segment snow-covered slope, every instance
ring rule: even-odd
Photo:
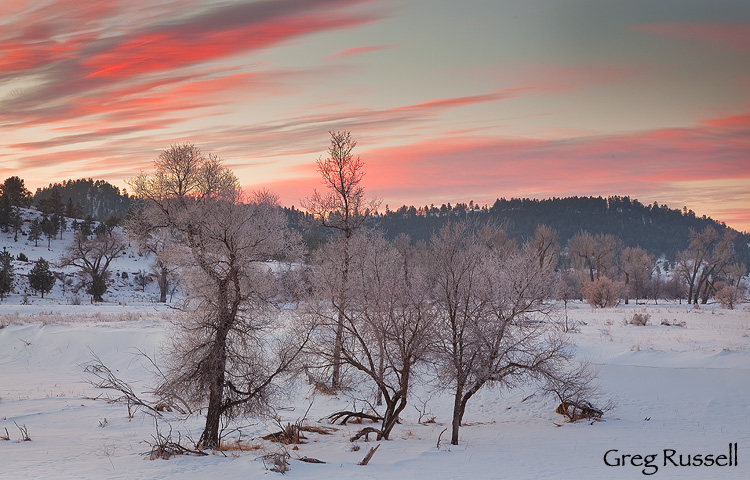
[[[24,224],[16,242],[13,233],[0,231],[0,249],[4,248],[14,257],[15,283],[13,291],[3,302],[13,304],[32,304],[37,306],[82,303],[90,303],[90,295],[85,294],[85,288],[75,292],[75,286],[80,283],[77,267],[60,267],[58,264],[66,249],[73,240],[75,232],[69,229],[64,232],[61,238],[53,238],[50,242],[45,236],[36,242],[27,239],[31,223],[35,219],[41,219],[41,214],[33,209],[22,209]],[[131,245],[123,256],[114,260],[110,267],[110,277],[107,292],[104,296],[105,304],[136,305],[158,301],[158,287],[152,275],[149,282],[144,288],[135,282],[136,275],[141,274],[148,276],[151,272],[153,261],[149,256],[140,254],[137,248]],[[36,294],[29,288],[27,275],[40,258],[47,260],[52,271],[63,273],[65,281],[57,280],[53,289],[43,300],[40,295]],[[29,261],[18,261],[19,254],[24,254]],[[127,273],[123,279],[123,272]],[[71,219],[65,219],[70,223]]]

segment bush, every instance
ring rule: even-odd
[[[618,282],[614,282],[606,277],[602,276],[594,281],[584,285],[581,290],[582,295],[591,306],[597,308],[609,308],[617,305],[621,297],[622,285]]]
[[[18,261],[27,262],[29,261],[27,256],[22,252],[20,253],[19,253],[17,257]]]
[[[641,326],[645,326],[650,318],[650,315],[646,313],[640,314],[642,313],[635,313],[631,319],[628,323],[632,325]]]
[[[741,291],[737,287],[729,285],[726,285],[717,292],[715,296],[716,299],[720,304],[722,308],[733,309],[742,299]]]

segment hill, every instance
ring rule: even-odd
[[[629,197],[608,197],[571,197],[540,200],[532,199],[498,199],[490,208],[463,204],[415,208],[403,206],[395,211],[387,210],[385,214],[374,216],[370,225],[383,229],[390,239],[402,234],[407,234],[414,240],[427,240],[431,234],[453,219],[472,217],[481,222],[492,221],[504,223],[511,237],[521,240],[531,237],[538,225],[543,224],[557,230],[559,243],[565,245],[570,238],[581,230],[594,234],[601,233],[613,235],[621,240],[625,246],[639,246],[657,257],[663,256],[672,261],[677,251],[687,248],[690,230],[701,231],[710,225],[721,233],[729,226],[705,216],[699,217],[691,210],[686,207],[680,210],[656,203],[646,205]],[[737,232],[735,244],[737,259],[750,266],[750,234]]]
[[[52,199],[52,203],[56,204],[57,208],[64,208],[67,217],[83,218],[90,215],[93,219],[103,221],[112,216],[124,218],[131,206],[131,197],[125,192],[105,181],[89,179],[70,180],[52,184],[44,188],[38,188],[33,197],[34,205],[40,207]],[[50,210],[55,210],[54,206],[50,205]]]

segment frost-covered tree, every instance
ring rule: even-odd
[[[50,271],[49,264],[44,258],[40,258],[31,270],[28,276],[30,287],[35,290],[41,293],[42,298],[44,298],[44,294],[52,290],[56,280],[54,274]]]
[[[727,228],[722,236],[713,227],[709,226],[702,231],[698,232],[691,229],[689,235],[689,245],[685,250],[678,252],[676,260],[676,268],[680,275],[687,285],[688,291],[688,303],[698,304],[699,299],[705,304],[713,289],[713,283],[716,277],[722,274],[725,268],[730,265],[733,258],[733,242],[736,234]]]
[[[593,235],[586,231],[581,231],[569,239],[567,246],[567,254],[572,263],[579,268],[584,268],[588,270],[589,276],[589,281],[593,282],[597,278],[601,276],[606,276],[613,277],[616,275],[618,255],[622,242],[616,237],[612,235],[600,233]]]
[[[275,196],[261,191],[246,199],[242,197],[237,177],[215,155],[203,155],[195,145],[174,145],[161,153],[154,163],[155,173],[141,175],[129,181],[134,194],[139,200],[152,229],[164,229],[172,235],[174,242],[163,254],[180,267],[186,293],[185,318],[177,327],[168,355],[165,380],[156,390],[163,396],[178,395],[193,406],[206,411],[206,422],[198,443],[201,448],[218,448],[221,422],[264,411],[275,393],[283,390],[282,378],[289,371],[306,340],[305,336],[292,327],[284,334],[274,335],[276,307],[270,302],[277,292],[275,278],[267,264],[269,260],[296,255],[299,250],[299,239],[290,233]]]
[[[361,183],[364,176],[364,163],[359,156],[353,154],[356,142],[348,131],[336,132],[330,131],[331,140],[327,158],[320,157],[317,161],[317,168],[326,189],[321,192],[316,189],[311,197],[302,202],[302,206],[318,220],[323,227],[329,228],[340,233],[342,240],[338,253],[338,273],[340,290],[331,301],[338,313],[337,328],[333,353],[334,360],[332,365],[331,386],[335,389],[340,386],[341,351],[344,332],[344,323],[348,306],[347,289],[351,258],[349,250],[350,239],[366,220],[366,210],[375,211],[379,202],[366,199]]]
[[[519,249],[509,248],[501,229],[493,225],[478,226],[470,222],[449,223],[432,237],[428,258],[431,302],[437,324],[434,356],[441,384],[451,389],[454,398],[452,419],[451,444],[458,444],[460,426],[469,401],[484,385],[491,383],[510,387],[518,382],[556,376],[561,367],[568,362],[569,354],[564,339],[549,329],[543,319],[549,309],[545,301],[552,294],[554,275],[549,263],[540,265],[536,249],[531,244]]]
[[[134,210],[126,221],[128,234],[137,241],[141,252],[151,254],[154,260],[152,270],[156,277],[160,293],[159,303],[166,303],[170,288],[175,281],[173,277],[178,265],[170,261],[168,253],[174,244],[174,239],[168,228],[155,228],[144,215],[143,210]]]
[[[626,247],[621,251],[620,262],[624,283],[625,303],[628,304],[629,297],[633,297],[636,301],[644,297],[652,275],[655,269],[655,261],[653,256],[648,254],[645,250],[639,247]]]
[[[72,242],[67,247],[60,261],[60,266],[75,266],[81,269],[88,294],[91,294],[95,302],[101,302],[107,290],[107,280],[110,274],[109,269],[111,262],[122,255],[125,251],[127,244],[124,238],[116,233],[112,235],[96,235],[89,240],[80,230],[75,236]]]
[[[401,238],[392,244],[383,238],[382,234],[371,232],[359,232],[351,238],[350,250],[353,256],[350,265],[348,307],[344,313],[343,329],[344,335],[340,350],[343,363],[350,367],[350,374],[358,388],[353,389],[351,395],[367,395],[361,400],[370,405],[382,422],[377,438],[387,439],[407,404],[416,366],[428,356],[433,336],[434,323],[426,288],[427,277],[419,250],[409,244],[408,240]],[[341,247],[338,240],[327,244],[314,258],[312,286],[316,297],[309,304],[318,327],[313,361],[321,359],[330,364],[335,361],[333,348],[339,323],[339,311],[326,302],[319,301],[336,295],[339,289],[337,272],[339,265],[336,250]],[[361,388],[366,385],[372,385],[372,389]]]

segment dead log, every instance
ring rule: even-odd
[[[375,447],[370,449],[370,450],[366,456],[364,457],[362,461],[357,464],[360,465],[367,465],[378,448],[379,448],[380,444],[379,444]]]
[[[367,419],[373,422],[380,422],[384,419],[382,417],[375,415],[367,414],[363,412],[342,411],[331,414],[327,417],[331,423],[335,423],[341,419],[340,425],[345,425],[352,417],[362,419]]]
[[[299,460],[308,463],[320,464],[324,464],[327,463],[323,461],[318,459],[307,457],[306,456],[298,459]]]
[[[377,433],[377,438],[379,441],[382,435],[381,430],[371,427],[365,427],[358,432],[352,437],[350,439],[351,443],[359,439],[364,436],[366,441],[370,441],[368,437],[370,433]]]

